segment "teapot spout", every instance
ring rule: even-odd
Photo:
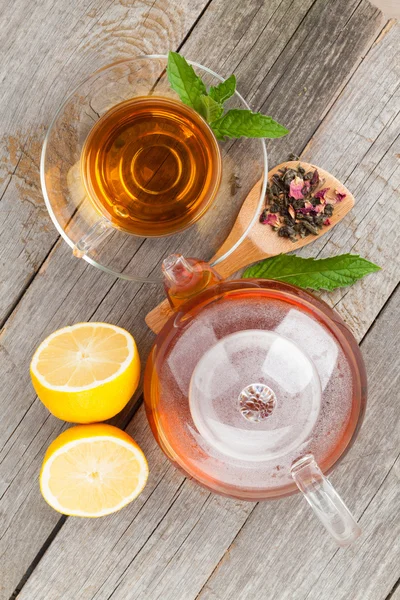
[[[195,266],[180,254],[172,254],[165,258],[162,264],[162,271],[165,279],[165,283],[172,287],[179,288],[185,288],[190,285],[196,273]]]
[[[204,261],[191,258],[187,259],[180,254],[171,254],[163,261],[162,268],[164,279],[164,286],[167,296],[172,308],[176,309],[182,304],[205,289],[218,283],[222,278],[209,264]]]

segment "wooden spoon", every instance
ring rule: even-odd
[[[333,198],[335,190],[346,195],[342,201],[336,203],[333,215],[329,219],[331,224],[323,227],[318,236],[310,235],[293,242],[287,238],[280,238],[270,225],[264,225],[257,221],[239,247],[223,261],[214,267],[221,276],[227,278],[242,268],[260,260],[298,249],[312,242],[317,238],[331,230],[351,209],[354,205],[354,198],[344,185],[328,172],[314,165],[300,161],[301,166],[307,171],[318,169],[320,178],[323,182],[320,187],[329,188],[326,199]],[[253,216],[258,204],[262,180],[259,180],[252,189],[244,201],[230,234],[210,262],[211,263],[226,252],[239,238],[246,229]],[[149,313],[145,320],[147,324],[155,333],[159,332],[173,311],[169,304],[168,299],[164,301]],[[284,162],[270,170],[268,174],[269,179],[280,169],[284,167],[297,168],[298,161]]]

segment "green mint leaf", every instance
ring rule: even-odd
[[[324,259],[302,258],[295,255],[286,255],[282,254],[260,262],[246,269],[243,275],[244,278],[259,278],[272,279],[296,285],[302,288],[316,290],[322,289],[330,291],[340,287],[345,287],[351,285],[366,275],[378,271],[380,267],[357,255],[345,254]]]
[[[250,110],[242,109],[234,109],[228,111],[224,116],[211,123],[211,127],[217,139],[222,140],[226,137],[231,138],[238,138],[242,137],[253,138],[278,138],[287,134],[288,130],[268,116],[258,113],[254,113]]]
[[[184,57],[175,52],[170,51],[168,55],[167,73],[168,79],[172,89],[178,94],[182,102],[195,110],[204,116],[204,106],[200,96],[207,95],[206,88],[201,78],[195,72],[192,66],[188,63]]]
[[[211,86],[209,90],[209,96],[217,102],[222,104],[234,94],[236,89],[236,77],[232,74],[229,78],[215,86]]]
[[[218,102],[209,96],[202,95],[201,98],[203,104],[204,110],[204,116],[208,123],[210,123],[215,120],[219,118],[222,114],[223,110],[223,106]]]

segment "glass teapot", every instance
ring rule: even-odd
[[[324,474],[335,466],[351,445],[362,421],[366,400],[366,374],[361,354],[355,339],[337,314],[323,302],[301,289],[276,281],[248,279],[225,282],[207,263],[175,254],[164,260],[163,269],[167,294],[174,312],[157,337],[146,366],[144,394],[148,419],[158,443],[170,460],[186,474],[211,491],[242,500],[257,501],[286,496],[300,490],[321,522],[340,546],[347,546],[360,535],[361,529]]]

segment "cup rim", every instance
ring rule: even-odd
[[[95,76],[118,65],[138,60],[151,59],[168,59],[168,54],[141,54],[136,56],[117,60],[101,67],[79,82],[64,99],[55,113],[50,123],[43,142],[40,161],[40,177],[42,192],[47,210],[56,229],[65,242],[74,250],[75,244],[69,237],[59,222],[53,209],[47,189],[45,178],[45,169],[47,146],[54,126],[60,114],[71,99],[81,87]],[[257,209],[248,225],[236,242],[222,255],[209,264],[214,267],[222,262],[232,254],[242,243],[257,220],[264,201],[268,180],[268,159],[265,138],[258,138],[261,145],[263,163],[262,184]],[[162,278],[141,277],[119,272],[98,262],[86,254],[81,257],[88,263],[104,272],[121,279],[143,283],[149,283],[158,284],[162,283]],[[187,60],[190,64],[208,73],[222,82],[224,78],[213,70],[195,61]],[[249,105],[240,93],[236,89],[234,94],[243,104],[247,109],[251,110]]]
[[[153,95],[151,98],[167,105],[179,105],[181,113],[185,113],[194,121],[200,122],[210,139],[215,157],[215,162],[213,183],[207,191],[207,199],[203,202],[202,207],[190,221],[182,226],[179,223],[165,233],[150,233],[136,234],[116,224],[114,229],[139,237],[159,238],[166,237],[183,232],[199,220],[211,207],[215,198],[218,193],[222,176],[222,157],[218,142],[210,126],[202,116],[193,109],[180,101],[162,96]],[[98,198],[87,175],[86,170],[81,167],[81,175],[87,195],[89,196],[100,211],[103,217],[108,218],[106,212],[102,211],[101,203]],[[85,140],[82,151],[82,156],[85,152],[85,149],[97,127],[103,119],[126,103],[130,103],[132,99],[127,99],[109,109],[95,124]],[[133,101],[149,103],[149,96],[138,96]]]

